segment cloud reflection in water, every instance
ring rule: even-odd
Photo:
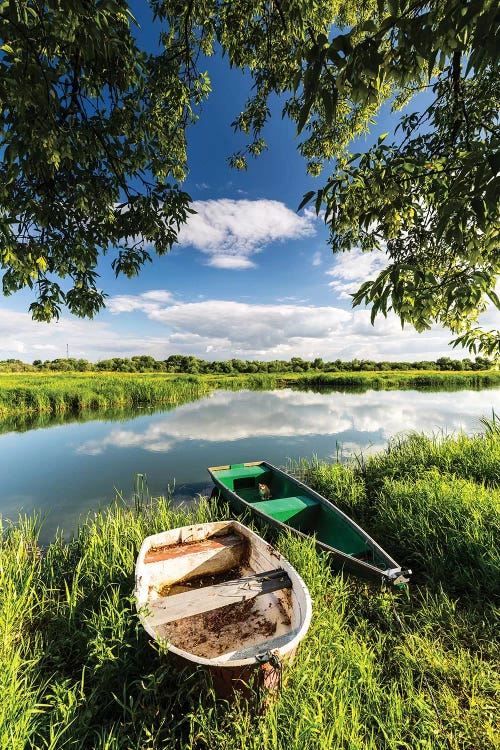
[[[288,389],[262,392],[248,391],[215,391],[210,397],[181,406],[165,414],[152,416],[147,427],[142,420],[135,430],[133,420],[126,427],[112,428],[108,434],[99,439],[90,439],[76,448],[77,454],[98,455],[110,448],[115,449],[137,447],[153,452],[167,452],[179,443],[191,440],[209,442],[230,442],[247,439],[281,437],[303,437],[315,435],[332,436],[332,440],[344,441],[344,453],[369,446],[373,449],[383,448],[389,438],[397,434],[415,431],[431,434],[438,432],[450,433],[462,430],[471,433],[480,429],[479,417],[485,413],[485,391],[442,392],[394,391],[371,391],[364,393],[329,393],[301,392]],[[495,409],[500,409],[500,390],[488,391],[488,402],[496,404]]]

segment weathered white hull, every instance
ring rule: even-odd
[[[210,670],[219,694],[228,696],[241,680],[246,683],[256,675],[270,688],[279,675],[281,662],[290,660],[309,626],[311,617],[311,600],[305,584],[290,563],[259,536],[235,520],[182,527],[162,532],[144,539],[137,559],[135,593],[140,619],[145,629],[152,638],[167,645],[168,651],[187,663],[204,666]]]

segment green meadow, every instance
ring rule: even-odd
[[[155,750],[161,748],[204,750],[486,750],[500,746],[498,723],[500,712],[498,621],[500,513],[500,437],[497,422],[485,422],[483,435],[436,439],[417,435],[391,442],[386,452],[346,465],[321,463],[312,459],[290,468],[356,518],[397,560],[415,571],[409,588],[397,591],[332,572],[313,544],[285,535],[267,535],[301,573],[313,598],[313,621],[292,665],[286,668],[284,687],[266,712],[259,713],[252,702],[216,700],[205,672],[181,671],[147,638],[138,621],[133,600],[134,564],[142,538],[165,528],[224,517],[227,512],[203,499],[191,510],[175,508],[167,498],[151,499],[139,485],[131,507],[119,499],[107,510],[89,516],[71,543],[56,538],[42,555],[37,543],[39,525],[36,518],[26,518],[2,528],[0,559],[0,746],[14,750],[79,748]]]

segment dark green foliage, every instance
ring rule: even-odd
[[[26,287],[34,289],[33,316],[41,321],[53,319],[64,305],[78,315],[93,316],[104,304],[105,293],[98,289],[97,264],[99,257],[111,251],[114,271],[133,277],[150,258],[149,246],[161,255],[170,248],[189,213],[189,197],[176,185],[186,174],[186,130],[211,86],[202,68],[204,56],[221,50],[231,65],[249,73],[254,84],[245,107],[232,125],[250,138],[248,145],[230,158],[231,165],[245,170],[248,158],[264,151],[263,131],[270,116],[270,97],[280,96],[284,114],[296,124],[300,150],[313,177],[332,164],[334,171],[319,190],[307,193],[301,205],[313,200],[317,213],[324,207],[334,249],[384,250],[389,266],[357,291],[353,302],[371,304],[373,316],[393,310],[420,331],[437,321],[459,335],[456,341],[475,351],[498,354],[499,334],[475,329],[477,314],[489,303],[500,306],[494,287],[499,272],[498,211],[500,201],[498,115],[499,93],[498,59],[500,19],[497,0],[367,0],[363,3],[311,1],[226,3],[221,0],[149,0],[161,46],[159,54],[147,54],[134,38],[134,22],[126,0],[93,3],[5,2],[0,13],[1,188],[0,193],[0,229],[4,294]],[[371,126],[382,104],[389,102],[399,110],[423,90],[431,93],[431,102],[401,118],[399,134],[391,145],[383,135],[366,153],[351,155],[349,149]]]
[[[35,360],[31,365],[16,359],[0,360],[0,372],[30,372],[35,371],[80,372],[94,371],[111,372],[159,372],[199,374],[219,374],[223,375],[265,373],[299,373],[359,372],[423,370],[446,371],[475,371],[488,370],[493,367],[493,362],[484,357],[477,356],[474,361],[468,359],[460,360],[442,357],[435,361],[398,362],[358,360],[346,361],[338,360],[327,362],[317,358],[312,362],[298,357],[293,357],[289,360],[252,361],[235,359],[227,361],[206,361],[190,355],[171,355],[165,360],[156,360],[147,354],[128,358],[116,358],[101,360],[94,364],[84,359],[66,358],[58,358],[54,360]]]
[[[175,184],[186,175],[185,129],[194,118],[193,109],[208,90],[204,75],[179,75],[180,58],[148,55],[134,40],[135,23],[125,0],[111,0],[96,3],[47,3],[3,2],[0,11],[0,234],[0,258],[3,275],[3,291],[6,296],[26,286],[33,290],[35,300],[29,307],[35,319],[46,321],[57,318],[63,306],[76,315],[93,317],[104,304],[105,293],[99,289],[96,268],[100,256],[112,251],[112,266],[116,273],[133,277],[150,258],[151,245],[159,255],[168,251],[176,240],[178,227],[188,218],[190,197]]]
[[[347,33],[311,40],[310,56],[302,79],[303,89],[295,115],[300,132],[308,121],[312,164],[323,164],[325,155],[320,137],[313,138],[336,117],[324,105],[323,92],[329,82],[337,99],[350,111],[371,105],[376,109],[382,100],[392,97],[393,110],[409,104],[391,144],[385,133],[365,153],[339,154],[332,175],[323,187],[304,196],[303,205],[314,199],[317,213],[324,207],[334,252],[359,247],[366,251],[381,250],[387,255],[387,265],[374,280],[366,281],[353,296],[353,304],[370,304],[373,318],[390,310],[420,331],[437,322],[460,334],[454,342],[489,355],[499,351],[499,331],[484,332],[475,327],[477,316],[490,303],[500,308],[495,287],[499,272],[499,212],[500,200],[498,115],[500,98],[498,69],[500,16],[497,0],[472,0],[464,5],[463,0],[397,0],[386,3],[382,0],[369,21],[362,13]],[[412,111],[411,98],[415,92],[426,92],[425,103]]]

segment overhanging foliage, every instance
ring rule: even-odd
[[[104,303],[104,293],[97,289],[96,267],[101,254],[112,253],[114,271],[132,276],[150,259],[149,246],[161,254],[169,250],[189,212],[189,197],[177,186],[186,173],[186,128],[195,118],[196,107],[210,89],[202,58],[221,48],[231,65],[250,72],[255,85],[246,107],[235,119],[233,127],[249,135],[248,147],[230,157],[233,166],[245,169],[248,157],[258,155],[265,147],[263,132],[269,116],[269,96],[277,93],[284,103],[282,113],[296,122],[300,151],[312,176],[334,166],[321,189],[305,195],[302,206],[314,199],[317,212],[325,211],[334,252],[359,246],[365,250],[381,249],[387,256],[387,268],[357,291],[353,302],[371,304],[373,316],[391,310],[421,331],[437,321],[459,335],[455,342],[495,356],[500,350],[500,335],[477,330],[474,323],[487,304],[500,305],[494,290],[499,271],[500,142],[498,136],[500,13],[496,0],[369,0],[363,4],[320,0],[276,0],[229,3],[218,0],[149,0],[163,45],[159,54],[147,54],[136,42],[128,3],[122,0],[83,3],[53,0],[43,3],[7,0],[0,3],[0,67],[1,131],[0,246],[5,294],[30,285],[37,296],[31,307],[35,319],[51,320],[65,304],[77,315],[93,315]],[[418,92],[417,111],[403,115],[395,142],[382,138],[364,154],[350,154],[351,143],[368,130],[384,101],[400,109]]]

